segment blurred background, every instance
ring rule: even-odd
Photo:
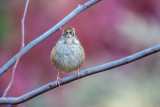
[[[66,24],[63,28],[67,26],[74,26],[76,33],[84,48],[86,53],[86,59],[83,65],[80,69],[81,70],[96,66],[116,60],[135,53],[158,44],[160,43],[160,1],[156,0],[102,0],[102,1],[84,11],[79,14]],[[160,87],[160,53],[155,54],[144,58],[129,64],[104,72],[100,73],[75,81],[56,89],[50,91],[24,103],[21,105],[28,107],[83,107],[156,107],[160,107],[160,95],[159,91]],[[60,37],[62,33],[62,29],[55,33],[39,44],[21,58],[16,71],[15,81],[7,96],[10,97],[18,97],[50,82],[56,80],[57,70],[52,65],[50,61],[50,53],[53,46]],[[52,27],[67,15],[80,4],[87,2],[89,0],[31,0],[29,6],[25,22],[25,43],[26,45]],[[25,5],[25,0],[0,0],[0,68],[20,50],[21,40],[21,21]],[[11,76],[12,66],[7,72],[0,77],[0,95],[2,95],[10,80]],[[61,74],[59,76],[64,77],[71,74]]]

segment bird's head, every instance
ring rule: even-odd
[[[75,31],[73,27],[67,27],[63,29],[63,36],[69,38],[76,36],[75,35]]]

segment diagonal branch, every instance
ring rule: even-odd
[[[78,7],[69,14],[63,19],[53,27],[34,40],[29,43],[28,45],[23,48],[21,55],[21,57],[31,49],[42,41],[48,37],[52,34],[59,30],[64,25],[74,17],[84,10],[97,3],[102,0],[91,0],[82,5],[78,5]],[[7,71],[15,62],[17,60],[18,56],[19,53],[18,53],[13,57],[2,67],[1,67],[0,71],[0,75],[1,75]]]
[[[79,76],[74,74],[71,75],[61,79],[60,84],[61,85],[63,85],[78,79],[88,76],[93,74],[98,73],[111,69],[130,63],[134,61],[142,58],[155,53],[160,51],[160,45],[159,45],[152,47],[144,50],[135,54],[128,56],[118,60],[108,63],[94,67],[84,70],[79,73]],[[58,87],[56,81],[52,82],[51,82],[45,85],[30,92],[26,94],[16,98],[12,97],[0,98],[0,104],[17,104],[22,103],[31,99],[39,95],[48,91],[57,87]]]

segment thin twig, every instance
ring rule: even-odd
[[[14,66],[13,67],[11,79],[9,84],[5,90],[3,96],[1,97],[5,97],[6,96],[14,81],[15,71],[16,73],[16,68],[20,59],[22,51],[25,45],[24,42],[24,23],[27,10],[29,2],[29,0],[27,0],[26,3],[25,9],[24,12],[23,17],[21,21],[22,29],[22,37],[21,46],[18,57]]]
[[[77,80],[84,77],[98,73],[115,68],[119,66],[120,66],[130,63],[134,61],[142,58],[152,54],[156,53],[160,51],[160,45],[159,45],[152,47],[144,50],[135,54],[128,56],[118,60],[108,63],[98,66],[84,70],[79,73],[79,76],[74,74],[71,75],[61,79],[60,84],[61,86],[65,84],[69,83],[75,80]],[[12,97],[2,98],[0,98],[0,104],[19,104],[27,101],[39,95],[48,91],[57,87],[57,82],[55,81],[53,82],[51,82],[45,85],[30,92],[26,94],[16,98]]]
[[[64,25],[70,20],[78,14],[84,10],[102,0],[91,0],[82,5],[80,5],[74,10],[63,19],[53,27],[37,38],[29,43],[29,44],[24,47],[21,54],[21,57],[31,49],[42,41],[48,37],[52,34],[59,30]],[[0,75],[2,75],[4,73],[14,64],[18,57],[19,53],[18,53],[13,57],[2,67],[1,67],[0,71]]]

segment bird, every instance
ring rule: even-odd
[[[61,86],[60,85],[59,81],[61,80],[60,76],[60,72],[67,73],[69,73],[75,70],[77,70],[78,75],[79,77],[79,69],[83,63],[85,59],[85,52],[83,47],[80,42],[75,33],[75,29],[73,27],[69,26],[67,27],[65,27],[62,32],[62,36],[60,38],[55,44],[51,52],[50,58],[52,63],[58,71],[57,78],[57,85]]]

